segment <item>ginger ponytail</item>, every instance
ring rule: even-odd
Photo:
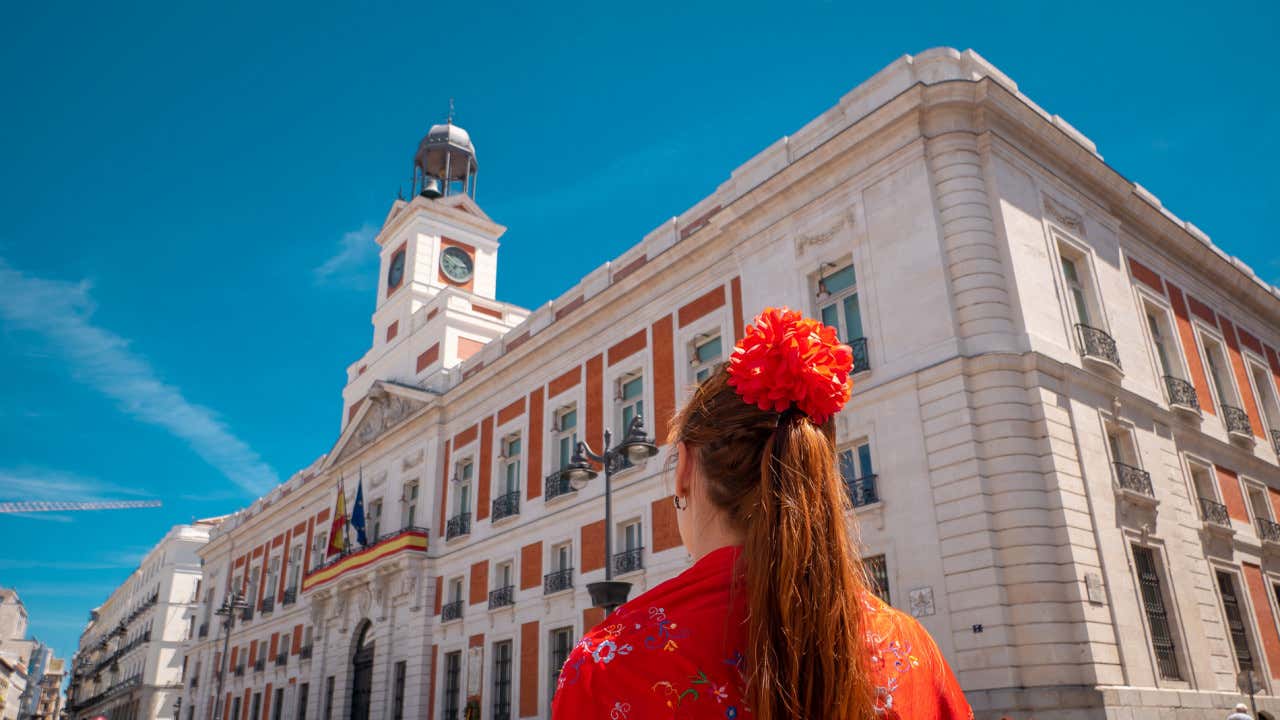
[[[723,367],[701,385],[673,422],[670,440],[683,442],[697,455],[709,498],[745,535],[743,586],[748,608],[746,661],[747,695],[754,719],[829,718],[835,720],[866,720],[874,717],[874,698],[861,608],[867,591],[861,564],[850,536],[849,503],[836,465],[833,424],[828,418],[820,425],[795,408],[778,412],[747,404],[729,383],[729,372]]]

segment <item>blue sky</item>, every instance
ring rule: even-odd
[[[480,156],[479,203],[509,229],[501,251],[499,298],[531,307],[556,296],[587,272],[712,191],[738,164],[835,103],[839,97],[898,56],[941,45],[975,49],[1011,76],[1030,97],[1092,138],[1108,161],[1273,282],[1280,283],[1280,255],[1274,235],[1278,120],[1273,53],[1280,19],[1274,5],[989,3],[982,5],[895,3],[698,4],[679,10],[534,4],[515,9],[468,3],[386,3],[371,11],[258,2],[211,4],[17,4],[6,10],[0,53],[0,307],[0,499],[160,498],[164,509],[1,518],[0,584],[17,587],[31,611],[34,632],[69,656],[86,616],[171,524],[232,511],[328,449],[338,428],[344,370],[370,342],[376,259],[371,238],[405,178],[418,140],[456,97],[457,121],[471,132]]]

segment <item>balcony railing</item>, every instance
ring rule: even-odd
[[[623,574],[636,571],[643,569],[643,547],[637,547],[617,553],[613,556],[613,572],[616,574]]]
[[[864,337],[860,337],[852,340],[848,343],[853,352],[853,363],[851,373],[858,373],[870,370],[870,364],[868,350],[868,340]]]
[[[259,673],[264,671],[266,665],[265,661],[265,657],[260,657],[255,661],[254,666],[254,671]]]
[[[1258,524],[1259,538],[1265,541],[1280,543],[1280,523],[1264,518],[1258,518]]]
[[[288,657],[288,652],[280,652],[277,656],[275,660],[275,665],[278,667],[284,667],[287,665]]]
[[[1225,505],[1200,496],[1199,501],[1202,519],[1207,522],[1226,527],[1230,527],[1230,520],[1227,508]]]
[[[441,611],[441,618],[442,622],[446,622],[459,619],[463,616],[464,600],[459,599],[443,605]]]
[[[300,660],[311,660],[313,653],[313,647],[311,644],[302,646],[299,650],[299,656]]]
[[[1117,485],[1122,489],[1138,493],[1150,497],[1155,497],[1149,473],[1143,469],[1116,461],[1114,465]]]
[[[426,538],[429,534],[427,527],[409,526],[379,537],[373,544],[366,547],[353,549],[335,556],[308,571],[302,582],[302,591],[306,592],[320,584],[331,580],[349,568],[339,568],[338,574],[327,574],[320,576],[321,572],[350,562],[353,567],[364,567],[366,563],[362,562],[359,556],[384,544],[401,538],[406,535],[415,534],[421,536],[421,543],[407,545],[402,551],[425,552],[427,547]]]
[[[1224,422],[1229,433],[1235,433],[1251,437],[1253,432],[1249,418],[1247,413],[1242,409],[1224,404],[1221,406]]]
[[[273,612],[275,604],[275,601],[273,597],[268,596],[263,599],[261,605],[260,610],[263,614]]]
[[[1173,376],[1164,376],[1164,381],[1170,405],[1183,407],[1198,411],[1199,405],[1195,387],[1190,382]]]
[[[860,507],[878,502],[877,483],[877,475],[872,474],[846,481],[846,489],[853,507]]]
[[[565,568],[548,574],[544,576],[544,594],[552,594],[573,588],[573,568]]]
[[[243,677],[245,673],[245,666],[242,664],[235,666],[234,675],[238,677]]]
[[[282,605],[287,606],[296,602],[297,596],[297,589],[296,588],[289,588],[285,590],[282,600]]]
[[[545,478],[545,484],[544,497],[547,501],[575,492],[569,481],[568,475],[564,470],[553,473]]]
[[[209,630],[209,625],[207,622],[201,624],[198,629],[198,637],[203,638],[207,637]]]
[[[446,540],[451,540],[457,537],[470,534],[471,528],[471,513],[467,512],[463,512],[454,516],[447,521],[446,530]]]
[[[513,605],[515,596],[515,590],[514,586],[509,585],[489,592],[488,601],[488,605],[489,609],[493,609]]]
[[[254,615],[254,611],[252,605],[246,607],[242,610],[241,619],[243,621],[249,621],[253,619]]]
[[[1103,330],[1082,324],[1077,324],[1076,327],[1083,355],[1087,358],[1093,358],[1109,363],[1117,368],[1121,367],[1117,346],[1115,341],[1108,333]]]
[[[492,501],[492,520],[496,521],[519,514],[520,500],[520,491],[512,491],[500,496]]]

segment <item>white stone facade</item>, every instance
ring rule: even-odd
[[[91,616],[71,665],[71,680],[67,690],[66,715],[73,720],[94,718],[103,715],[114,720],[173,719],[181,696],[184,657],[183,646],[192,632],[202,574],[197,550],[205,544],[217,520],[207,520],[173,527],[145,556],[139,566]]]
[[[320,718],[372,717],[457,720],[471,698],[484,719],[547,717],[559,652],[599,618],[584,590],[614,561],[637,594],[686,567],[664,478],[667,451],[615,478],[613,560],[605,552],[601,482],[560,493],[561,441],[579,437],[598,449],[605,427],[620,432],[625,407],[638,400],[650,429],[661,441],[671,413],[705,365],[723,357],[752,315],[771,304],[831,317],[858,352],[855,397],[836,422],[863,543],[894,605],[916,614],[946,655],[980,717],[1092,718],[1221,717],[1238,699],[1237,674],[1252,662],[1262,708],[1279,711],[1280,595],[1280,477],[1275,453],[1280,422],[1280,293],[1104,163],[1089,139],[1018,92],[1015,83],[972,52],[941,49],[899,59],[813,121],[744,164],[713,194],[532,313],[495,301],[498,227],[466,196],[396,202],[380,235],[382,270],[372,349],[349,369],[340,438],[326,456],[223,524],[203,551],[206,581],[197,635],[187,649],[187,718]],[[367,513],[379,506],[379,539],[370,549],[334,561],[321,558],[339,476],[350,500],[361,477]],[[474,275],[461,286],[436,270],[444,247],[469,251]],[[253,615],[227,627],[213,611],[232,590],[247,592]]]

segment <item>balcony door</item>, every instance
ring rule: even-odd
[[[371,685],[375,645],[371,625],[367,620],[357,630],[353,663],[352,702],[350,716],[351,720],[370,720]]]

